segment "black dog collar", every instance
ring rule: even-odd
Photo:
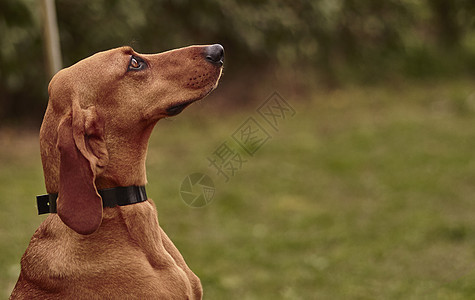
[[[103,203],[103,207],[110,207],[123,206],[137,203],[145,201],[148,199],[146,193],[145,186],[129,186],[125,187],[118,187],[100,190],[98,192],[102,199]],[[43,195],[37,196],[37,206],[39,215],[49,213],[57,213],[56,205],[56,201],[58,197],[58,194],[47,194]]]

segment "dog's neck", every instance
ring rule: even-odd
[[[146,168],[145,164],[147,155],[148,141],[154,126],[153,124],[141,132],[133,136],[127,135],[122,136],[114,133],[114,138],[108,139],[109,162],[103,171],[96,177],[96,185],[97,189],[103,189],[121,186],[143,186],[147,184]]]

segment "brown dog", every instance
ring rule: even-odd
[[[153,55],[138,54],[129,46],[98,53],[56,74],[49,85],[49,101],[40,132],[40,144],[46,187],[52,207],[57,195],[57,206],[37,230],[21,260],[21,273],[10,299],[202,299],[202,288],[199,279],[187,266],[182,256],[158,224],[156,209],[152,200],[133,200],[124,206],[106,205],[104,196],[108,193],[124,195],[120,187],[141,187],[147,183],[145,165],[148,140],[154,126],[159,119],[180,113],[187,105],[206,96],[216,87],[222,71],[224,51],[221,45],[188,47]]]

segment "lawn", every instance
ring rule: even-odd
[[[284,90],[277,91],[296,113],[280,120],[274,129],[258,111],[276,87],[268,87],[246,108],[222,111],[213,105],[227,100],[226,95],[218,90],[206,100],[187,109],[180,116],[159,122],[150,141],[147,165],[149,183],[146,191],[157,204],[160,223],[180,250],[194,272],[201,278],[206,299],[470,299],[475,293],[475,88],[473,79],[399,84],[393,86],[349,87],[329,92],[315,92],[305,96]],[[7,298],[19,274],[19,262],[33,232],[44,218],[35,215],[35,195],[45,193],[36,132],[3,128],[0,136],[0,297]],[[185,177],[194,172],[209,174],[216,189],[211,204],[201,208],[188,207],[180,198],[180,186]],[[241,150],[235,139],[250,119],[264,130],[266,139],[256,139],[252,155]],[[233,149],[235,171],[226,178],[209,163],[224,144]]]

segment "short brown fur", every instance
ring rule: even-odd
[[[40,145],[47,193],[59,193],[57,214],[50,214],[36,231],[21,261],[21,273],[10,299],[202,299],[202,289],[199,278],[189,269],[179,252],[158,224],[156,207],[151,200],[132,205],[102,209],[102,202],[97,190],[121,186],[141,186],[147,183],[145,165],[148,139],[157,120],[170,115],[169,109],[181,104],[185,105],[205,97],[216,87],[223,67],[206,61],[204,53],[208,46],[192,46],[153,55],[140,55],[128,46],[95,54],[60,72],[52,79],[48,89],[50,98],[40,132]],[[132,56],[139,56],[148,66],[140,71],[128,70]]]

